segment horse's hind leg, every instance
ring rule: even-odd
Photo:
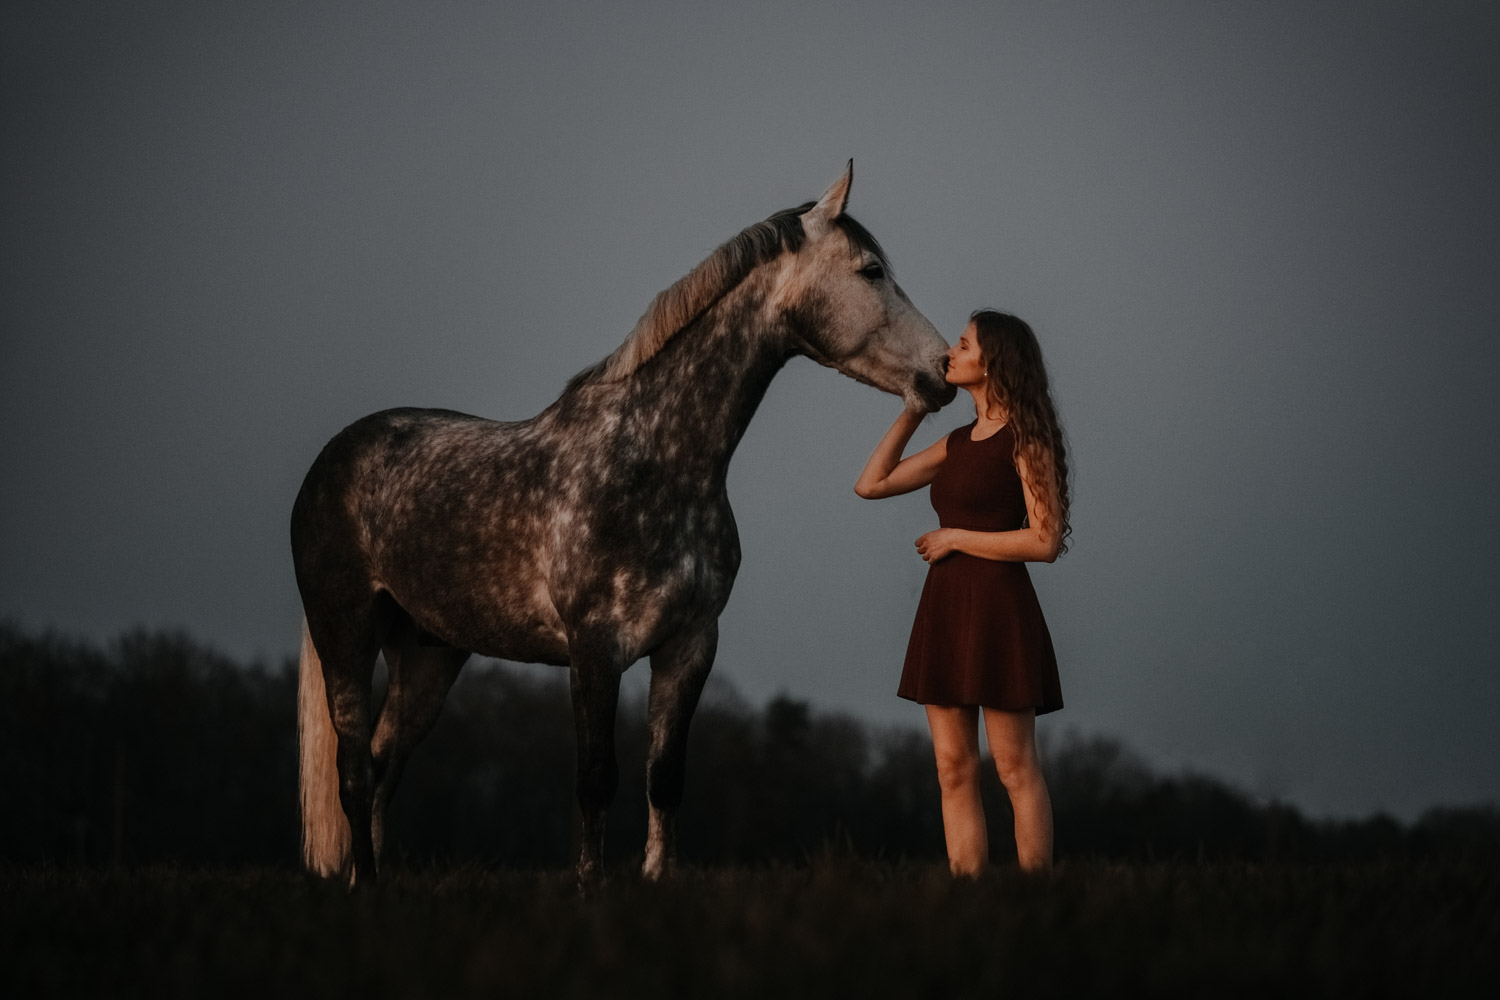
[[[648,717],[650,736],[647,769],[647,788],[649,803],[649,827],[643,874],[648,879],[658,879],[668,870],[675,853],[675,822],[685,783],[686,749],[689,725],[714,659],[718,632],[716,619],[693,631],[679,634],[652,654]]]
[[[371,752],[371,680],[383,623],[376,600],[365,600],[358,607],[335,610],[307,607],[308,629],[322,662],[323,677],[331,720],[337,737],[337,765],[340,803],[349,822],[352,862],[351,887],[376,878],[372,835],[373,762]]]
[[[447,694],[469,656],[469,651],[446,646],[422,645],[416,627],[402,612],[402,620],[391,629],[383,649],[388,669],[389,686],[376,723],[372,744],[374,779],[372,840],[377,862],[383,853],[388,810],[406,764],[414,748],[436,723]]]

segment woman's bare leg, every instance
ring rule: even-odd
[[[955,875],[975,876],[986,867],[988,859],[987,831],[979,790],[978,710],[974,707],[951,707],[928,705],[926,709],[932,735],[940,788],[945,839],[951,872]]]
[[[1050,867],[1052,862],[1053,826],[1050,799],[1040,767],[1035,742],[1035,714],[1033,709],[1005,711],[986,708],[983,713],[988,743],[1001,780],[1009,796],[1015,819],[1015,836],[1019,866],[1024,870],[1033,871]]]

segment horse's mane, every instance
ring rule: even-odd
[[[656,354],[672,337],[692,323],[746,278],[755,267],[773,259],[784,251],[798,252],[806,238],[800,217],[816,205],[810,202],[777,212],[765,220],[751,225],[723,244],[685,276],[656,295],[627,338],[607,357],[578,373],[567,385],[568,391],[586,383],[619,381],[629,376]],[[889,260],[875,237],[852,217],[841,213],[833,222],[849,239],[851,250],[873,252],[889,271]]]

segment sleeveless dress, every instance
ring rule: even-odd
[[[1034,708],[1038,716],[1064,707],[1053,645],[1025,564],[985,559],[955,551],[930,566],[913,625],[897,695],[920,703],[948,706],[976,705],[1007,710]],[[949,433],[947,454],[930,487],[930,499],[942,527],[989,531],[1014,530],[1023,524],[1025,505],[1021,482],[1012,460],[1014,437],[1009,424],[982,441],[972,441],[973,423]]]

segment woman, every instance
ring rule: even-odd
[[[1057,559],[1070,532],[1066,453],[1037,339],[1024,320],[985,309],[975,313],[948,357],[947,380],[972,394],[977,418],[916,455],[900,457],[923,414],[907,410],[901,414],[874,451],[854,488],[861,497],[875,499],[906,493],[928,485],[941,526],[916,540],[916,549],[930,566],[911,635],[898,695],[925,704],[934,744],[949,865],[954,875],[978,875],[988,862],[987,832],[979,792],[978,724],[981,711],[990,750],[1013,808],[1018,859],[1022,869],[1037,870],[1052,864],[1052,814],[1035,746],[1035,716],[1063,707],[1053,647],[1024,563]]]

